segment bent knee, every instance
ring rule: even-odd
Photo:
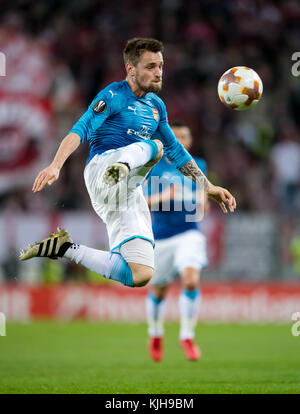
[[[157,139],[154,139],[154,140],[156,143],[158,147],[158,152],[156,156],[155,160],[159,161],[162,157],[164,153],[163,149],[163,145],[161,141]]]
[[[156,142],[156,143],[158,147],[158,152],[159,152],[163,151],[163,144],[160,140],[156,139],[152,140],[155,142]]]
[[[164,152],[163,151],[163,145],[161,141],[156,139],[152,141],[154,141],[156,142],[158,149],[158,151],[155,158],[147,163],[147,164],[144,165],[147,167],[151,167],[153,166],[160,161],[163,156]]]
[[[138,264],[132,263],[128,264],[130,265],[132,272],[132,276],[135,288],[136,287],[140,287],[144,286],[151,280],[153,273],[153,268],[149,266]]]
[[[200,277],[200,271],[192,268],[187,268],[182,272],[181,276],[183,288],[189,291],[191,291],[197,288],[198,288]]]
[[[165,298],[168,286],[167,285],[161,286],[156,285],[152,285],[151,288],[152,293],[153,293],[156,298],[156,299],[161,300]]]
[[[135,272],[133,276],[134,286],[139,287],[141,287],[147,285],[151,279],[153,274],[153,269],[147,266],[144,266],[144,269],[140,270],[142,271]]]
[[[188,291],[192,291],[198,288],[198,280],[188,280],[183,283],[183,288]]]

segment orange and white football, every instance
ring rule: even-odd
[[[252,69],[245,66],[236,66],[226,71],[221,77],[218,83],[218,94],[221,101],[228,107],[239,111],[248,109],[257,104],[262,95],[263,89],[263,84],[258,74]]]

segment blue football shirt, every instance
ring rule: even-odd
[[[81,139],[81,143],[89,141],[89,154],[87,164],[96,154],[100,154],[108,150],[120,148],[146,139],[160,139],[164,147],[164,152],[172,162],[176,168],[180,168],[193,158],[178,141],[168,123],[166,107],[161,99],[155,93],[148,93],[143,97],[137,97],[132,91],[127,81],[124,80],[120,82],[114,82],[98,93],[86,111],[74,125],[70,132],[77,133]]]
[[[149,195],[159,193],[173,185],[179,187],[179,195],[178,200],[172,200],[156,206],[155,210],[159,208],[159,211],[152,211],[152,219],[154,238],[156,240],[168,238],[186,231],[194,229],[199,230],[199,226],[196,221],[188,221],[187,217],[191,216],[195,217],[196,207],[196,195],[197,185],[190,179],[184,176],[164,157],[153,167],[144,186],[144,191],[145,195]],[[203,159],[194,157],[195,162],[204,174],[206,174],[206,163]]]

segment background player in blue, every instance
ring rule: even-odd
[[[160,361],[163,357],[163,322],[164,304],[168,286],[178,274],[181,280],[182,289],[179,299],[180,325],[179,340],[187,358],[191,360],[197,360],[200,356],[200,349],[194,342],[195,328],[200,305],[200,293],[199,282],[201,269],[207,265],[206,246],[206,240],[199,228],[198,220],[187,221],[187,215],[197,214],[197,207],[204,212],[208,205],[207,199],[194,196],[197,190],[195,183],[188,191],[184,188],[185,182],[184,178],[164,156],[161,161],[153,167],[144,191],[148,191],[147,201],[152,210],[153,230],[156,243],[155,252],[155,267],[154,274],[150,283],[151,287],[146,300],[149,341],[149,351],[151,358],[155,361]],[[171,127],[178,140],[188,151],[193,143],[190,129],[184,123],[174,122]],[[193,158],[199,167],[206,174],[206,164],[204,160],[199,158]],[[159,188],[150,184],[153,177],[158,177],[163,186]],[[175,210],[175,199],[182,200],[184,195],[184,202],[177,206]],[[191,191],[191,201],[194,205],[187,205],[187,199]],[[203,206],[196,206],[197,201],[203,202]],[[176,190],[176,182],[182,184]]]
[[[141,184],[153,165],[160,160],[164,152],[177,169],[204,188],[210,198],[214,199],[226,214],[226,203],[231,213],[236,209],[235,198],[225,189],[211,184],[204,175],[190,155],[177,140],[168,123],[165,105],[156,94],[161,90],[163,66],[163,44],[156,39],[135,38],[128,41],[123,52],[124,61],[127,75],[125,80],[111,84],[97,94],[84,115],[78,121],[62,141],[51,164],[37,175],[33,187],[33,192],[41,191],[47,184],[52,185],[59,177],[60,170],[67,159],[84,141],[89,141],[90,152],[84,172],[85,183],[94,209],[107,226],[110,246],[110,251],[102,251],[74,243],[66,230],[60,230],[21,252],[20,260],[25,260],[35,257],[47,257],[51,258],[64,257],[79,263],[103,276],[120,282],[127,286],[144,286],[152,277],[154,264],[153,237],[150,212],[144,197]]]

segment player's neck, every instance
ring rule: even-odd
[[[127,75],[126,80],[134,95],[136,95],[138,97],[144,97],[146,94],[146,92],[140,89],[138,85],[129,78]]]

